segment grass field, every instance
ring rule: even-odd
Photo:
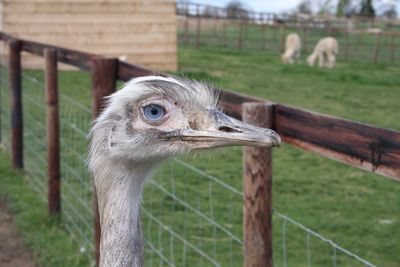
[[[400,261],[400,184],[390,179],[353,168],[300,150],[284,144],[280,149],[274,150],[274,208],[327,237],[378,266],[397,266]],[[238,52],[231,50],[207,47],[196,50],[188,46],[179,46],[179,74],[213,83],[215,86],[257,96],[303,108],[399,130],[400,86],[399,68],[394,66],[338,62],[338,67],[333,70],[312,69],[302,65],[287,66],[281,65],[276,54],[253,52]],[[227,237],[213,225],[207,224],[176,199],[181,199],[228,229],[240,238],[242,234],[241,226],[242,202],[240,196],[175,163],[164,165],[146,189],[143,203],[146,210],[143,225],[146,237],[165,256],[179,266],[209,266],[206,261],[168,232],[172,230],[180,234],[214,258],[224,266],[242,266],[241,246]],[[283,266],[285,259],[289,266],[307,266],[307,252],[311,252],[312,266],[327,266],[332,264],[332,248],[311,237],[309,250],[306,246],[307,234],[288,224],[286,231],[286,258],[283,254],[282,220],[274,217],[274,257],[277,266]],[[184,160],[240,191],[242,186],[241,173],[241,148],[230,148],[208,155]],[[60,76],[60,90],[86,107],[90,105],[90,80],[87,74],[76,72],[62,72]],[[164,266],[168,263],[147,249],[147,266]],[[337,253],[337,266],[363,266],[344,255]],[[0,177],[0,183],[10,185],[14,183],[6,166]],[[11,191],[5,186],[6,194],[16,195],[27,194],[25,190],[18,187]],[[68,109],[62,111],[66,118],[76,117],[76,111]],[[84,138],[72,141],[75,147],[85,148]],[[35,106],[26,106],[25,113],[36,114]],[[76,259],[76,266],[87,266],[86,262]],[[28,73],[42,81],[40,72]],[[20,227],[25,235],[36,231]],[[153,213],[162,224],[148,216],[148,212]],[[26,214],[25,221],[37,220]],[[46,250],[40,250],[39,255],[46,257]],[[35,239],[44,238],[39,231]],[[39,204],[35,211],[44,210]],[[74,163],[77,169],[85,166]],[[75,255],[79,249],[78,245],[76,251],[67,255]],[[18,200],[10,197],[12,203]],[[67,153],[65,158],[73,157]],[[173,192],[167,195],[164,191]]]
[[[15,216],[14,221],[22,234],[23,240],[33,251],[36,266],[49,267],[58,266],[62,267],[81,266],[89,266],[89,261],[87,256],[79,252],[76,247],[77,246],[63,228],[64,228],[60,223],[59,218],[49,218],[47,214],[47,207],[32,189],[30,181],[23,173],[12,170],[11,163],[11,158],[2,151],[0,154],[0,195],[8,200],[10,210]]]

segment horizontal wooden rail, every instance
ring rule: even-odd
[[[91,67],[90,63],[92,58],[97,56],[97,55],[89,53],[79,51],[66,48],[59,47],[52,45],[45,44],[38,42],[20,39],[18,39],[8,34],[0,33],[0,39],[9,42],[15,40],[21,40],[22,44],[21,50],[27,52],[43,57],[45,49],[51,49],[56,51],[58,56],[58,61],[66,64],[74,66],[82,70],[86,71],[90,71]]]
[[[263,99],[236,93],[229,91],[221,90],[220,95],[220,102],[225,113],[226,113],[238,119],[242,119],[242,104],[246,102],[270,102]]]
[[[287,143],[313,152],[329,158],[341,161],[354,166],[400,180],[400,132],[333,117],[282,105],[276,103],[274,111],[274,127]],[[68,64],[75,66],[84,71],[92,70],[91,59],[99,56],[83,52],[25,40],[22,40],[21,50],[43,56],[44,49],[49,48],[57,50],[59,61]],[[222,90],[221,95],[221,103],[225,112],[241,120],[242,108],[242,102],[269,102],[267,100]],[[118,61],[117,72],[117,78],[123,81],[127,81],[135,77],[151,75],[157,75],[168,76],[164,73],[155,72],[142,67],[124,62]],[[9,42],[18,39],[10,35],[0,32],[0,39]]]
[[[22,40],[22,50],[39,56],[43,55],[45,49],[52,49],[57,51],[58,57],[58,61],[67,64],[77,67],[82,70],[86,71],[90,71],[91,67],[90,63],[92,58],[96,56],[96,55],[65,48],[62,48],[37,42]]]
[[[119,63],[117,75],[118,79],[126,82],[133,78],[137,77],[153,75],[156,75],[167,76],[164,74],[156,72],[134,65],[124,62],[119,61]]]
[[[381,174],[393,178],[400,179],[400,132],[390,130],[356,122],[325,115],[277,104],[275,108],[275,128],[285,142],[316,153],[326,157],[344,162],[357,167]]]

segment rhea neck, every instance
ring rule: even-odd
[[[119,162],[107,161],[102,166],[101,171],[94,172],[94,181],[98,199],[101,229],[100,256],[100,267],[114,266],[127,267],[139,267],[143,266],[143,246],[142,235],[140,227],[140,206],[143,184],[146,178],[151,172],[152,166],[129,164]]]

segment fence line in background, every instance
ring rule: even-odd
[[[266,215],[262,220],[247,220],[246,214],[243,232],[244,240],[239,239],[237,233],[242,231],[236,227],[241,221],[234,217],[232,210],[214,202],[213,192],[220,192],[215,188],[222,188],[226,193],[223,202],[231,205],[242,202],[243,193],[231,186],[219,178],[208,175],[187,163],[176,161],[165,176],[171,178],[160,180],[156,178],[147,189],[151,192],[158,191],[148,202],[144,212],[146,216],[147,239],[153,251],[149,251],[151,263],[155,254],[160,260],[160,264],[174,265],[179,261],[188,266],[204,265],[204,260],[218,267],[221,263],[229,262],[232,267],[242,260],[242,243],[245,247],[245,258],[261,259],[265,255],[270,255],[267,263],[259,261],[256,265],[272,265],[271,185],[271,166],[268,162],[268,151],[256,149],[247,151],[266,157],[263,161],[252,162],[244,160],[244,169],[257,168],[260,172],[253,177],[257,182],[253,185],[248,184],[248,178],[244,178],[245,188],[251,189],[245,191],[245,203],[254,192],[264,186],[265,194],[254,199],[256,204],[245,211]],[[243,118],[272,123],[284,141],[333,158],[345,160],[351,165],[364,168],[396,178],[400,176],[400,167],[396,157],[399,153],[399,140],[400,133],[388,130],[296,109],[277,104],[262,102],[258,99],[229,92],[222,92],[223,99],[222,103],[228,112],[238,117],[244,112]],[[26,163],[26,169],[32,179],[32,183],[41,195],[53,191],[46,186],[45,166],[50,167],[45,156],[48,145],[44,139],[46,133],[44,83],[24,70],[21,77],[20,52],[27,51],[40,55],[49,49],[58,53],[57,60],[92,71],[92,117],[96,116],[103,105],[102,98],[115,90],[115,83],[118,78],[125,80],[132,76],[150,75],[151,71],[113,59],[106,59],[89,54],[27,41],[20,41],[2,32],[0,37],[10,42],[13,61],[9,61],[9,74],[10,89],[19,88],[20,92],[8,95],[1,93],[1,131],[20,126],[22,131],[23,122],[31,129],[20,138],[21,146],[10,146],[14,156],[22,149],[22,137],[28,140],[23,151]],[[61,193],[64,221],[67,229],[80,241],[83,250],[94,247],[90,240],[95,236],[99,240],[96,201],[94,201],[94,209],[90,208],[93,193],[84,162],[86,135],[90,126],[90,113],[88,108],[68,96],[60,94],[60,120],[61,172],[63,188]],[[185,183],[178,180],[178,175],[197,184],[201,183],[203,189],[188,195],[184,188]],[[340,136],[350,134],[356,138],[362,138],[362,143],[352,146]],[[254,250],[256,233],[261,231],[264,242],[262,249]],[[57,77],[46,76],[46,85],[56,90]],[[288,262],[285,230],[282,240],[284,265]],[[338,125],[334,137],[327,135],[325,131],[331,125]],[[265,112],[255,112],[265,105],[270,114],[269,118],[264,118]],[[12,127],[8,127],[4,117],[12,114],[13,120]],[[7,137],[18,136],[19,131],[13,131]],[[6,110],[7,104],[6,99],[14,104]],[[259,102],[254,104],[241,105],[246,102]],[[22,120],[22,105],[24,105],[24,120]],[[193,258],[200,257],[199,261],[193,262]],[[55,71],[53,58],[51,70]],[[265,177],[270,179],[266,181],[258,180]],[[180,221],[178,214],[186,219]],[[219,253],[221,249],[230,253]],[[375,140],[385,140],[381,144]],[[165,211],[173,212],[176,217]],[[285,228],[288,220],[284,219]],[[22,99],[18,105],[18,97]],[[309,128],[312,121],[313,129]],[[229,219],[229,226],[225,225]],[[307,260],[311,259],[307,253]],[[95,221],[94,231],[92,225]]]
[[[221,7],[210,5],[196,3],[184,0],[178,0],[176,6],[176,12],[178,16],[197,17],[221,20],[245,20],[252,23],[259,24],[275,24],[298,25],[319,28],[331,28],[333,27],[341,29],[378,28],[392,28],[396,30],[400,28],[400,19],[384,19],[376,17],[363,17],[353,16],[349,18],[345,17],[321,17],[305,14],[296,13],[292,14],[279,14],[271,12],[255,12],[251,10],[241,9],[229,9],[225,7]]]
[[[177,3],[178,23],[178,42],[185,44],[193,44],[197,48],[204,45],[217,46],[235,49],[239,51],[246,50],[254,50],[269,51],[277,53],[282,53],[284,49],[286,35],[291,32],[296,32],[302,37],[303,49],[303,53],[310,53],[320,38],[327,36],[333,36],[337,38],[339,42],[339,58],[356,61],[369,61],[375,63],[383,62],[392,63],[399,63],[399,57],[395,54],[400,48],[400,44],[395,40],[400,38],[400,31],[388,31],[376,28],[370,29],[358,29],[338,26],[333,23],[323,24],[319,26],[308,23],[281,23],[273,16],[268,20],[254,20],[252,17],[244,16],[233,19],[227,17],[227,11],[222,12],[217,12],[215,16],[209,16],[203,15],[208,10],[206,6],[188,3]]]

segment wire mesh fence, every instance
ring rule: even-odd
[[[210,169],[212,159],[204,159],[200,165],[196,160],[175,160],[164,165],[148,183],[144,191],[142,225],[146,242],[146,266],[243,266],[243,239],[242,220],[243,198],[241,173],[233,172],[226,168],[222,171]],[[89,175],[85,164],[87,151],[87,133],[90,127],[91,109],[84,103],[90,103],[79,98],[82,94],[71,94],[67,88],[61,88],[59,100],[60,104],[62,205],[62,222],[66,229],[76,241],[78,251],[92,257],[93,253],[93,230],[92,189]],[[275,266],[375,266],[287,216],[275,211],[273,219],[274,231],[273,245]],[[46,121],[43,72],[33,70],[24,70],[22,75],[23,87],[24,148],[25,169],[30,183],[44,201],[47,201],[47,166]],[[1,126],[2,142],[8,150],[10,146],[10,98],[7,72],[7,65],[2,65],[1,70]],[[229,155],[242,153],[240,149],[234,148],[228,151],[227,156],[221,158],[221,165],[238,157],[229,158]],[[241,162],[230,162],[240,166]]]
[[[329,28],[293,27],[281,25],[258,24],[245,21],[219,20],[218,19],[199,17],[185,17],[183,16],[178,19],[178,40],[180,44],[190,44],[197,47],[202,46],[213,46],[236,50],[250,51],[265,51],[279,55],[283,52],[285,39],[288,34],[293,32],[298,34],[302,41],[302,56],[305,57],[312,52],[319,39],[328,36],[333,36],[338,40],[339,44],[338,60],[342,60],[358,62],[366,62],[398,64],[400,61],[398,54],[400,50],[400,37],[399,33],[372,32],[345,30],[337,30]]]
[[[27,69],[22,72],[22,95],[23,115],[24,133],[24,159],[25,169],[29,175],[30,181],[32,186],[45,201],[48,193],[47,180],[47,156],[46,127],[46,112],[44,94],[44,88],[37,78],[33,77]]]
[[[9,85],[8,82],[8,68],[4,63],[0,65],[0,86],[1,90],[0,91],[0,108],[1,112],[0,121],[1,132],[0,130],[1,143],[4,148],[9,152],[11,149],[10,145],[11,135],[11,126],[10,122],[11,114],[10,112],[11,108],[11,101],[10,90],[8,90]]]
[[[91,182],[85,162],[87,151],[87,133],[90,127],[91,115],[91,110],[66,94],[61,93],[59,99],[60,113],[61,152],[61,173],[62,185],[61,196],[63,225],[75,239],[81,253],[86,253],[91,259],[94,250],[93,243],[93,226],[92,191]],[[34,70],[22,70],[22,92],[24,135],[24,168],[31,186],[46,203],[48,193],[46,123],[46,113],[43,72]],[[8,82],[8,67],[3,63],[1,70],[1,132],[3,136],[2,143],[10,151],[10,105],[11,101]]]

